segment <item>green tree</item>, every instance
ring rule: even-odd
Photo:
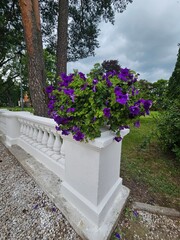
[[[105,60],[104,62],[103,60],[102,66],[105,72],[107,72],[115,70],[117,72],[119,72],[121,68],[119,63],[118,60]]]
[[[172,74],[172,75],[169,80],[168,91],[168,95],[171,100],[178,99],[179,99],[180,102],[180,44],[179,46],[178,44],[179,48],[177,56],[177,59],[174,70]]]
[[[152,94],[153,84],[144,79],[140,79],[138,82],[138,84],[139,94],[140,98],[146,99],[150,99],[152,98]]]
[[[156,82],[152,83],[152,94],[151,98],[153,101],[153,109],[158,110],[162,110],[166,108],[168,103],[167,94],[168,84],[168,80],[161,79]]]
[[[99,32],[98,25],[102,19],[114,23],[114,15],[115,11],[122,12],[126,9],[127,4],[132,2],[132,0],[117,0],[97,1],[93,0],[89,1],[81,0],[71,0],[67,1],[63,0],[56,1],[48,0],[41,0],[39,1],[42,19],[44,20],[42,25],[43,41],[46,45],[48,51],[52,54],[57,48],[57,63],[60,62],[61,66],[57,68],[58,75],[61,71],[66,71],[66,67],[67,61],[74,61],[94,54],[95,48],[99,46],[97,39]],[[31,97],[34,107],[40,109],[34,113],[41,115],[45,115],[45,107],[43,103],[45,104],[45,100],[43,87],[45,86],[45,72],[43,64],[43,53],[41,44],[42,40],[41,38],[39,17],[40,13],[37,9],[38,0],[24,1],[19,0],[20,5],[21,7],[22,19],[26,18],[23,22],[28,58],[29,85],[31,94]],[[1,8],[0,29],[3,36],[0,41],[1,50],[0,63],[1,63],[0,67],[3,68],[8,62],[9,69],[12,69],[12,62],[16,60],[16,55],[20,56],[25,55],[25,42],[23,39],[22,25],[18,0],[1,0]],[[62,26],[63,34],[62,33],[58,26],[59,38],[55,35],[53,30],[57,29],[57,23]],[[32,55],[32,47],[37,52],[37,56]],[[25,9],[29,8],[29,16],[25,13]],[[62,41],[61,36],[65,36]],[[59,22],[57,20],[59,14]],[[30,41],[32,45],[30,49]],[[39,94],[35,92],[39,90]],[[61,16],[66,16],[65,19]],[[63,9],[66,14],[64,15]]]

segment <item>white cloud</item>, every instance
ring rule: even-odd
[[[77,62],[68,64],[68,71],[71,72],[73,68],[77,68],[81,71],[87,73],[92,68],[95,63],[110,59],[117,59],[122,67],[128,67],[140,73],[140,77],[148,80],[149,81],[155,81],[162,78],[167,80],[171,76],[177,57],[178,50],[177,43],[180,42],[180,29],[179,25],[180,19],[180,1],[174,0],[134,0],[133,3],[128,5],[126,11],[121,14],[116,14],[116,18],[114,26],[109,23],[100,23],[101,33],[99,37],[100,48],[96,50],[96,56],[83,59]]]

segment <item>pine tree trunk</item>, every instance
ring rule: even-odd
[[[41,116],[47,116],[47,109],[45,89],[46,78],[45,77],[45,68],[43,56],[42,37],[41,33],[40,22],[39,5],[38,0],[19,0],[19,3],[21,12],[25,38],[28,58],[28,75],[30,92],[32,103],[34,110],[35,114]]]
[[[62,72],[66,73],[67,71],[67,56],[68,38],[68,0],[59,0],[59,8],[58,27],[58,31],[57,50],[57,76],[59,76]]]

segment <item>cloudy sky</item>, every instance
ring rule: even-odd
[[[95,63],[100,62],[101,63],[105,60],[117,59],[122,67],[126,67],[134,70],[139,73],[141,79],[145,79],[151,82],[157,81],[159,79],[169,79],[174,68],[176,62],[178,49],[177,44],[180,43],[180,0],[134,0],[133,3],[128,5],[126,10],[122,13],[116,14],[115,23],[114,25],[107,23],[101,23],[100,26],[101,31],[99,38],[100,48],[96,49],[95,57],[88,57],[77,62],[68,64],[68,72],[72,72],[74,68],[85,73],[88,73]]]

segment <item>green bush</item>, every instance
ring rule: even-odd
[[[158,124],[159,132],[159,139],[162,145],[162,146],[165,150],[169,150],[173,152],[176,156],[176,157],[180,162],[180,110],[180,100],[179,102],[178,99],[170,103],[167,111],[163,112],[159,118]]]

